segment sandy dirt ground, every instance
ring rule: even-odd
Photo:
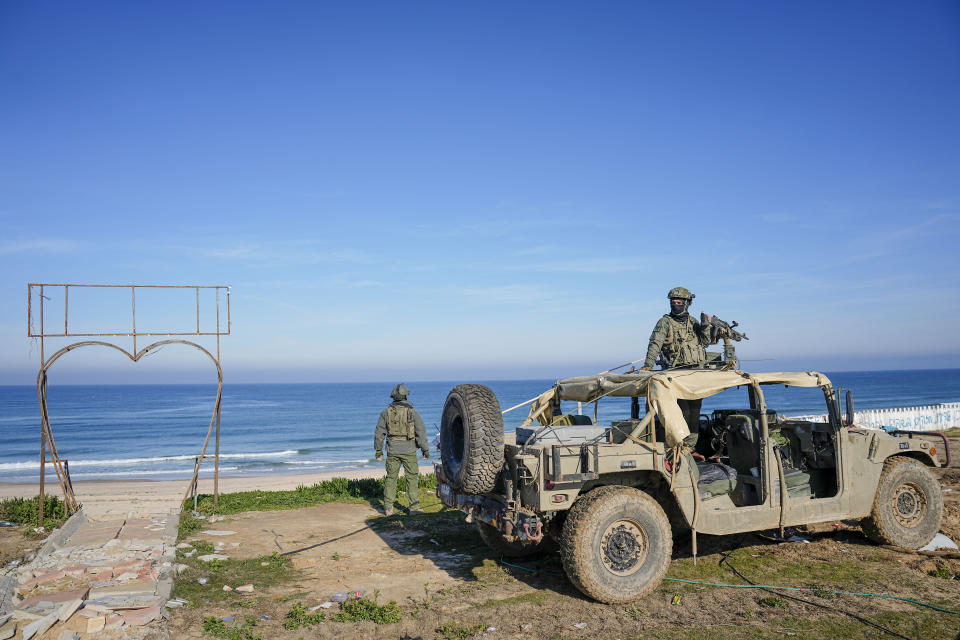
[[[648,598],[632,605],[604,605],[585,598],[565,579],[557,549],[508,565],[483,545],[473,525],[467,525],[459,514],[441,511],[420,516],[381,517],[373,504],[328,504],[294,511],[252,512],[230,516],[206,527],[236,532],[230,536],[193,535],[191,539],[223,543],[232,558],[253,558],[277,552],[292,560],[291,580],[285,584],[257,585],[253,596],[231,596],[172,612],[170,627],[172,637],[201,639],[203,617],[256,616],[263,638],[435,638],[458,637],[509,638],[637,638],[680,633],[681,638],[715,629],[724,637],[791,637],[817,622],[836,621],[824,637],[883,637],[875,630],[847,616],[899,615],[901,620],[912,620],[921,615],[935,621],[933,628],[906,629],[905,637],[951,637],[960,633],[958,618],[887,599],[800,595],[808,604],[784,598],[782,606],[763,606],[761,599],[777,594],[751,590],[714,588],[666,582]],[[866,540],[854,523],[831,523],[803,533],[811,543],[778,543],[763,535],[701,536],[699,565],[691,564],[689,537],[676,540],[669,577],[743,584],[729,569],[719,565],[725,555],[747,575],[775,584],[887,593],[960,609],[960,581],[934,576],[940,563],[953,575],[960,575],[960,560],[941,560],[884,549]],[[334,593],[376,589],[379,603],[395,600],[404,612],[401,622],[377,626],[371,622],[326,622],[311,629],[285,630],[281,623],[295,601],[311,607],[327,602]],[[943,530],[960,533],[960,468],[943,474],[947,510]],[[444,635],[450,624],[474,635]],[[181,579],[194,580],[188,571]]]

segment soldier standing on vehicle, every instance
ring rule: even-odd
[[[421,514],[419,495],[419,469],[416,452],[419,447],[425,460],[429,458],[429,446],[427,440],[425,426],[421,416],[407,399],[409,392],[408,387],[402,383],[395,386],[391,392],[392,403],[381,413],[376,427],[374,442],[377,461],[383,458],[383,443],[385,436],[387,446],[386,475],[384,487],[384,513],[388,516],[393,515],[399,469],[402,463],[407,485],[407,495],[409,503],[409,514]]]
[[[668,292],[670,307],[670,313],[663,316],[656,324],[651,334],[643,370],[651,371],[655,363],[659,360],[664,368],[698,365],[706,361],[705,347],[715,342],[710,327],[703,325],[690,316],[688,309],[696,295],[683,287],[675,287]],[[678,400],[678,404],[683,412],[688,426],[693,434],[697,433],[702,400]],[[708,322],[712,318],[705,316]]]

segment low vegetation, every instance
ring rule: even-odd
[[[287,584],[299,575],[290,565],[289,559],[274,553],[270,555],[238,560],[233,559],[217,560],[205,563],[197,559],[197,556],[213,552],[213,545],[206,541],[195,541],[194,546],[197,552],[188,558],[182,549],[177,551],[177,562],[188,566],[177,578],[172,595],[187,600],[191,605],[211,601],[239,602],[244,597],[233,591],[224,591],[223,586],[234,587],[245,584],[252,584],[257,588]]]
[[[0,501],[0,519],[26,526],[36,527],[37,523],[39,502],[39,495],[32,498],[11,498]],[[60,526],[67,519],[65,504],[58,497],[51,495],[46,495],[44,499],[44,528],[51,530]]]
[[[203,629],[203,633],[217,638],[221,638],[225,640],[262,640],[262,634],[254,632],[257,622],[256,618],[252,616],[247,616],[241,625],[237,626],[228,627],[224,620],[214,617],[208,617],[204,619]]]
[[[218,514],[223,515],[251,511],[262,511],[296,509],[331,502],[348,502],[358,503],[367,502],[379,504],[383,497],[384,478],[372,478],[356,479],[334,478],[308,486],[300,486],[292,490],[264,491],[250,491],[224,494],[220,495],[217,507],[213,506],[213,497],[210,493],[198,495],[197,510],[200,514],[209,515]],[[420,487],[421,495],[428,493],[436,487],[436,477],[432,474],[420,474]],[[406,477],[399,477],[397,491],[399,496],[405,495],[406,487]]]
[[[293,630],[305,627],[310,628],[326,621],[326,614],[323,612],[318,612],[310,613],[305,605],[298,602],[293,605],[284,620],[283,627],[288,630]]]
[[[344,622],[355,622],[365,620],[369,620],[377,624],[387,624],[399,622],[402,614],[399,606],[393,599],[384,605],[379,605],[376,600],[378,593],[372,598],[365,597],[358,599],[348,600],[342,603],[340,612],[333,616],[333,621]]]

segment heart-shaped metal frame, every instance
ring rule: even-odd
[[[126,355],[131,361],[136,362],[155,349],[170,344],[182,344],[196,348],[210,358],[217,370],[217,388],[215,404],[204,443],[190,482],[181,503],[181,507],[195,487],[201,463],[206,457],[206,451],[211,437],[216,427],[216,443],[214,481],[214,495],[218,496],[220,432],[220,416],[223,376],[221,367],[217,358],[201,345],[190,341],[178,339],[169,339],[152,343],[134,354],[113,343],[101,341],[84,341],[71,344],[59,350],[43,363],[37,378],[37,390],[41,413],[43,438],[42,449],[40,494],[41,498],[41,526],[44,476],[44,469],[46,462],[45,445],[49,443],[52,462],[65,497],[67,512],[79,510],[80,506],[74,494],[68,472],[58,454],[52,432],[47,403],[47,372],[54,363],[65,354],[81,347],[98,345],[112,348]]]

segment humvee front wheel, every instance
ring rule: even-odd
[[[876,492],[871,515],[861,523],[864,533],[875,542],[913,549],[917,549],[930,542],[937,533],[941,523],[943,507],[941,490],[937,481],[925,466],[916,460],[904,457],[894,457],[886,461]]]
[[[477,521],[480,536],[484,543],[494,551],[504,556],[516,558],[526,557],[543,551],[549,543],[549,539],[545,537],[537,542],[525,540],[508,541],[498,529],[491,525],[484,522]]]
[[[572,506],[564,523],[561,545],[562,560],[567,577],[584,594],[599,601],[612,604],[630,602],[644,597],[659,585],[668,568],[672,550],[671,530],[665,513],[652,497],[634,488],[619,486],[604,486],[589,492]]]

